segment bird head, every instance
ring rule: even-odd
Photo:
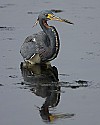
[[[52,20],[56,21],[63,22],[71,24],[75,24],[70,21],[66,19],[63,19],[53,14],[53,12],[49,10],[44,10],[46,11],[41,11],[36,22],[35,22],[34,26],[38,24],[36,23],[40,22],[38,21],[42,19],[42,20],[46,20],[47,21]]]

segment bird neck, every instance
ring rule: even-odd
[[[56,58],[56,57],[58,54],[60,45],[59,40],[59,36],[55,27],[51,26],[48,25],[46,20],[42,20],[40,21],[39,22],[41,27],[45,33],[48,37],[50,41],[50,46],[52,50],[52,57],[51,55],[52,59],[51,60],[55,58]]]

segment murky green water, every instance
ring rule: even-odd
[[[31,125],[35,124],[42,125],[46,124],[67,125],[65,124],[72,125],[95,125],[93,124],[99,125],[100,123],[100,72],[100,39],[99,41],[100,28],[99,24],[100,20],[99,14],[100,10],[100,4],[99,0],[71,1],[73,0],[68,1],[60,0],[53,1],[47,0],[13,0],[1,0],[0,3],[0,125]],[[32,27],[37,18],[39,12],[44,9],[49,9],[55,10],[56,14],[61,17],[66,18],[74,22],[74,26],[68,25],[61,23],[52,21],[48,23],[55,26],[59,32],[61,44],[60,52],[58,56],[52,63],[51,67],[44,67],[36,66],[29,69],[24,69],[19,66],[23,60],[19,52],[20,51],[20,47],[27,36],[32,34],[41,30],[39,25],[33,28]]]

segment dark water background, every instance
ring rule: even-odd
[[[0,0],[0,125],[31,125],[35,124],[40,125],[48,124],[65,125],[100,125],[100,0],[74,0],[54,0],[56,1],[48,0]],[[45,9],[61,10],[63,11],[55,14],[61,17],[66,18],[74,22],[74,26],[69,25],[62,23],[52,21],[48,23],[55,26],[59,32],[60,36],[61,46],[60,52],[57,58],[52,62],[52,66],[56,67],[58,71],[59,84],[55,85],[55,81],[56,75],[55,71],[50,69],[50,73],[51,77],[49,82],[53,81],[55,86],[51,85],[46,87],[40,85],[41,81],[37,80],[37,77],[35,77],[39,84],[39,87],[35,84],[31,85],[32,80],[35,81],[31,73],[27,83],[27,73],[30,73],[26,71],[23,75],[20,69],[20,64],[23,60],[19,52],[20,51],[20,47],[24,40],[27,36],[32,34],[41,30],[39,25],[33,28],[32,27],[34,24],[40,11]],[[58,104],[52,101],[53,104],[57,104],[53,107],[49,108],[49,113],[45,111],[43,113],[48,113],[45,115],[42,114],[42,107],[45,101],[47,105],[46,99],[50,99],[57,100],[59,96]],[[44,120],[46,115],[51,118],[51,122],[47,120]],[[48,80],[47,76],[49,71],[46,71],[46,79],[43,81]],[[45,72],[42,73],[45,74]]]

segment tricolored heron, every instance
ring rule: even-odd
[[[40,63],[38,64],[45,63],[46,63],[56,58],[58,54],[60,45],[59,36],[57,31],[55,27],[53,26],[49,26],[47,23],[47,21],[52,20],[54,20],[67,23],[72,24],[73,24],[73,23],[65,19],[61,19],[61,18],[54,15],[52,11],[46,10],[41,12],[40,13],[36,22],[35,25],[37,25],[38,21],[43,31],[37,33],[27,37],[24,42],[22,46],[21,47],[20,52],[22,56],[23,57],[25,62],[29,62],[31,64],[35,64]]]

